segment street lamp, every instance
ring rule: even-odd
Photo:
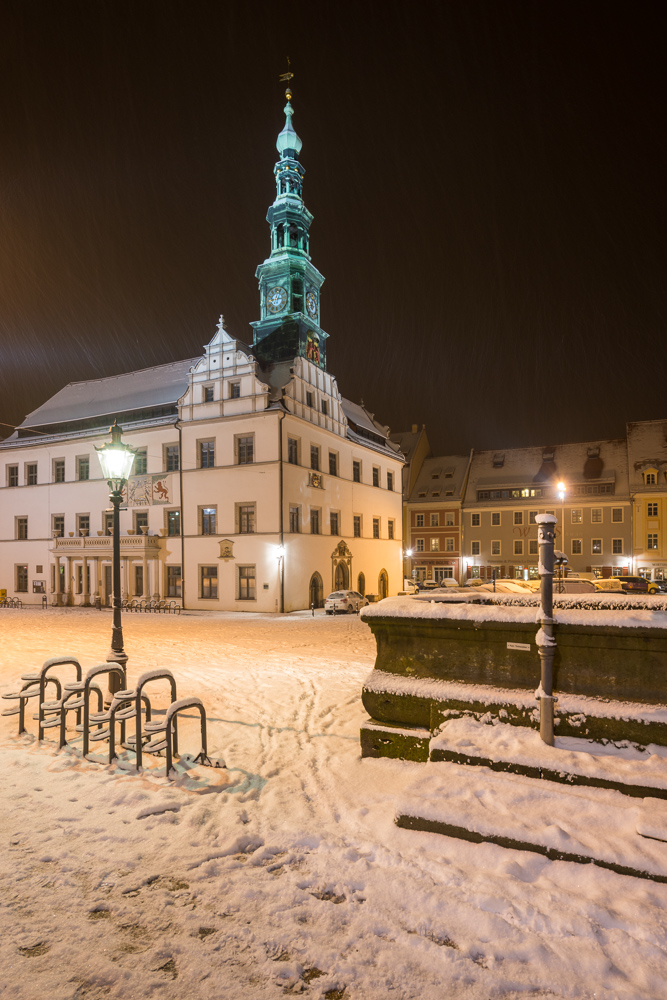
[[[121,621],[120,550],[119,508],[123,498],[122,490],[130,474],[135,456],[135,449],[121,442],[121,429],[115,421],[110,430],[112,441],[100,447],[95,446],[102,469],[103,476],[107,480],[110,491],[109,497],[113,508],[113,536],[112,540],[113,552],[113,619],[111,648],[106,658],[107,662],[125,665],[127,661],[127,655],[123,647],[123,638]],[[112,694],[120,688],[120,680],[116,674],[109,674],[109,689]]]

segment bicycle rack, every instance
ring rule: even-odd
[[[124,665],[106,662],[89,668],[85,680],[79,680],[74,684],[65,685],[65,690],[73,694],[78,692],[82,693],[83,705],[83,723],[77,726],[77,731],[82,731],[83,737],[83,747],[82,752],[85,759],[89,751],[90,731],[90,694],[91,688],[96,691],[98,699],[98,708],[102,713],[103,707],[103,696],[98,684],[93,685],[94,678],[104,674],[114,674],[118,675],[122,684],[126,684],[126,670]],[[97,728],[101,728],[100,722]]]
[[[164,748],[166,752],[166,762],[165,777],[170,778],[173,767],[173,756],[177,754],[176,741],[176,726],[178,713],[189,708],[195,708],[200,712],[201,735],[201,749],[197,755],[183,755],[181,759],[190,762],[218,768],[225,768],[225,762],[220,758],[213,758],[208,757],[207,744],[206,713],[202,701],[197,697],[188,697],[172,702],[167,711],[164,722],[158,722],[145,725],[146,730],[155,733],[164,732],[164,737],[159,737],[152,743],[147,744],[144,748],[147,752],[155,752]]]
[[[126,721],[136,716],[136,710],[134,699],[130,697],[118,697],[127,692],[116,692],[109,710],[90,715],[90,722],[101,724],[108,721],[109,727],[105,729],[100,728],[91,734],[91,740],[95,741],[105,739],[109,740],[108,757],[108,763],[112,764],[117,758],[115,736],[115,726],[117,719],[121,725],[120,740],[121,747],[126,745],[125,734]],[[140,700],[144,702],[147,723],[151,720],[151,704],[147,695],[142,694]]]
[[[40,689],[39,694],[39,710],[36,718],[38,722],[38,739],[42,741],[45,728],[50,728],[61,723],[61,718],[57,717],[46,721],[45,714],[62,716],[63,721],[67,711],[77,710],[77,723],[81,722],[80,711],[82,702],[72,703],[65,708],[65,703],[70,699],[70,693],[63,697],[60,688],[60,683],[56,678],[57,686],[57,699],[52,702],[44,702],[47,672],[55,667],[70,665],[75,666],[77,682],[81,682],[82,674],[82,669],[77,659],[70,657],[55,657],[47,660],[43,665],[39,674]],[[61,725],[61,741],[64,735],[64,725]],[[69,690],[65,684],[65,691]],[[61,746],[65,744],[61,742]]]
[[[19,705],[2,711],[2,716],[6,717],[18,714],[19,718],[19,724],[18,735],[28,732],[25,725],[25,706],[30,698],[40,695],[39,675],[35,674],[33,679],[25,679],[31,677],[31,675],[23,675],[22,680],[27,681],[18,692],[12,692],[2,695],[2,698],[6,700],[19,700]],[[61,696],[61,687],[58,678],[46,678],[46,684],[53,683],[56,687],[57,697]]]
[[[171,671],[161,668],[157,668],[142,674],[139,678],[135,689],[116,692],[116,698],[126,701],[134,700],[135,714],[135,736],[133,741],[130,736],[124,745],[135,752],[136,756],[135,766],[137,772],[142,768],[143,762],[144,735],[142,731],[141,704],[143,687],[148,683],[155,680],[165,679],[169,680],[171,691],[171,703],[176,702],[176,681]],[[157,731],[154,727],[158,724],[151,721],[147,717],[146,726],[146,732]],[[176,723],[174,723],[174,746],[177,747],[177,740]]]

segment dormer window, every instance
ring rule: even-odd
[[[599,446],[595,447],[589,447],[587,450],[587,454],[588,458],[599,458],[600,454],[600,447]]]
[[[493,457],[493,464],[492,462],[494,468],[502,468],[504,465],[505,457],[504,453],[496,453]]]
[[[644,481],[645,485],[649,486],[653,486],[657,484],[657,472],[653,470],[649,470],[644,473]]]

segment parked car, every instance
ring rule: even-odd
[[[617,579],[621,582],[622,588],[625,593],[648,593],[649,589],[649,583],[645,578],[638,576],[631,576],[618,576]]]
[[[326,599],[324,605],[326,614],[347,613],[356,613],[362,608],[368,605],[369,601],[358,592],[346,590],[342,591],[332,592]]]
[[[596,587],[593,581],[579,578],[572,579],[566,578],[560,580],[554,575],[553,584],[553,591],[554,595],[563,594],[569,595],[576,594],[596,593]]]
[[[667,593],[667,581],[648,581],[648,590],[649,594],[663,594]]]

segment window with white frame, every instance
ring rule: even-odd
[[[418,527],[424,527],[424,514],[416,514],[415,526]]]
[[[538,555],[538,540],[529,540],[529,555]]]
[[[603,517],[602,512],[602,508],[591,508],[591,523],[602,523]]]
[[[481,543],[479,540],[471,541],[471,555],[476,556],[480,555],[481,547]]]
[[[571,539],[571,555],[582,555],[582,539]]]
[[[591,554],[602,554],[602,539],[598,538],[591,539]]]
[[[480,526],[480,513],[471,513],[471,526],[474,527]]]
[[[491,540],[491,555],[498,557],[501,555],[501,540]]]
[[[529,524],[534,525],[532,524],[536,524],[536,517],[538,513],[538,511],[530,511],[529,514]]]
[[[644,475],[644,479],[645,485],[656,485],[656,473],[652,472],[646,472]]]
[[[513,543],[513,555],[523,555],[523,540],[515,539]]]
[[[612,541],[612,554],[619,555],[623,555],[623,540],[620,538],[613,538]]]
[[[571,524],[577,524],[582,523],[583,517],[582,509],[578,509],[572,508],[570,514],[571,512]]]
[[[180,598],[182,593],[181,588],[181,576],[182,578],[181,566],[169,565],[167,567],[167,596],[171,598]]]
[[[65,525],[65,516],[61,514],[54,515],[52,517],[52,535],[55,537],[64,537]]]
[[[430,526],[435,527],[439,526],[439,513],[431,513],[430,518]]]
[[[453,537],[450,536],[445,539],[445,551],[449,552],[453,552],[455,550],[454,541]]]
[[[6,465],[7,479],[7,487],[18,487],[19,483],[19,472],[18,465]]]
[[[28,539],[28,516],[20,516],[15,518],[15,537],[19,540],[24,540]]]
[[[85,481],[89,480],[89,473],[90,469],[89,456],[81,456],[77,458],[77,477],[79,481]]]
[[[439,551],[440,546],[439,545],[439,538],[433,536],[430,540],[430,549],[433,553]]]
[[[612,523],[623,523],[623,508],[618,507],[616,508],[612,508]]]
[[[501,512],[491,512],[491,526],[501,526]]]
[[[453,511],[445,512],[445,526],[455,526],[455,515]]]
[[[415,548],[417,552],[423,552],[424,550],[424,539],[422,538],[417,538],[415,541]]]
[[[57,483],[65,482],[65,459],[53,459],[53,481]]]
[[[38,481],[37,477],[38,475],[38,467],[36,463],[28,463],[26,466],[26,485],[36,485]]]
[[[513,511],[513,521],[514,525],[523,525],[523,511]]]
[[[647,549],[654,550],[658,549],[658,533],[648,533],[647,538]]]
[[[88,534],[90,529],[90,516],[87,512],[83,514],[76,514],[77,536],[81,537]]]
[[[134,526],[136,534],[140,535],[143,533],[148,533],[141,529],[148,529],[148,511],[144,510],[135,511],[134,516]]]

